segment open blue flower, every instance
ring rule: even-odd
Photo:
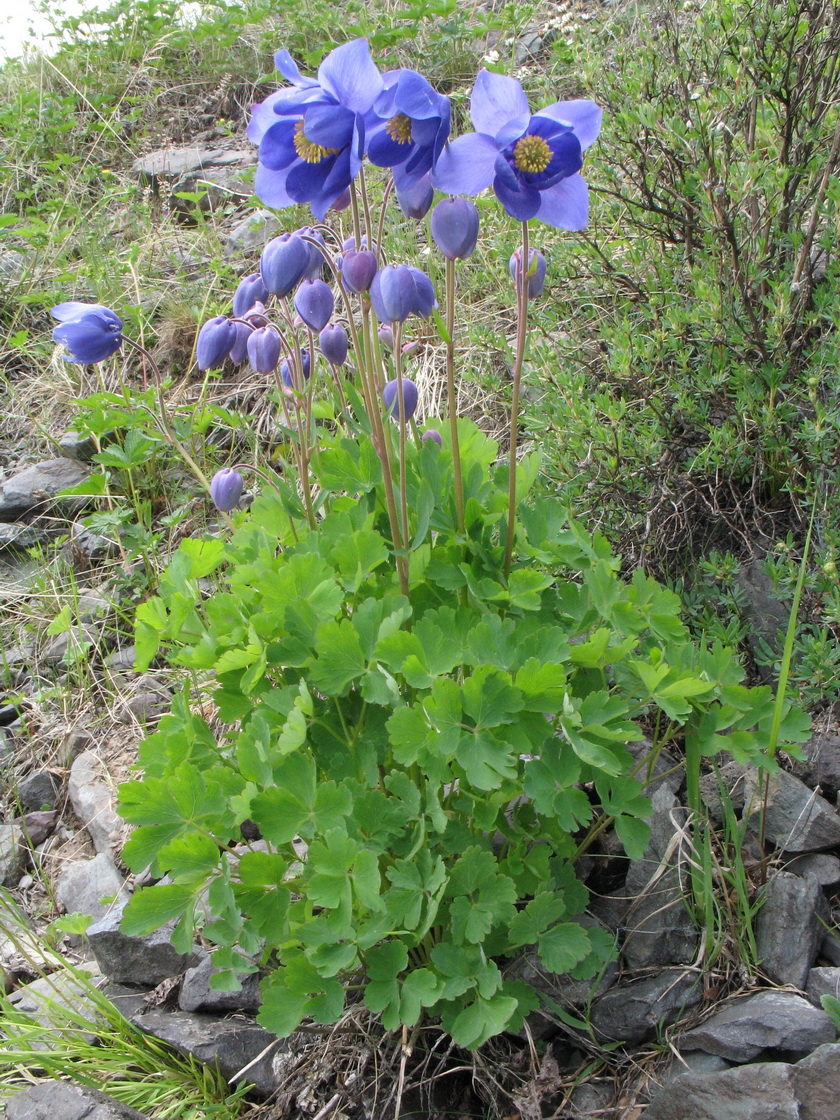
[[[414,70],[404,69],[386,73],[383,79],[385,88],[376,99],[373,110],[380,123],[376,126],[367,118],[371,132],[367,146],[368,159],[377,166],[393,168],[394,181],[398,191],[407,191],[429,172],[440,155],[449,136],[451,115],[449,99],[435,91],[424,77]]]
[[[247,136],[259,146],[259,160],[255,178],[255,193],[268,205],[279,208],[308,202],[316,218],[322,221],[331,205],[339,199],[361,167],[365,144],[365,118],[383,88],[383,79],[372,60],[366,39],[356,39],[333,50],[321,62],[317,80],[302,76],[287,51],[279,51],[274,58],[279,72],[292,84],[254,107]]]
[[[69,354],[64,356],[65,360],[79,364],[90,364],[102,361],[114,354],[122,344],[122,322],[112,310],[102,305],[71,301],[54,306],[50,312],[61,324],[53,329],[53,339],[67,346]]]
[[[532,114],[520,83],[512,78],[482,70],[476,80],[471,100],[471,115],[476,131],[456,140],[443,149],[432,173],[433,186],[448,193],[474,195],[491,185],[507,213],[521,222],[535,217],[549,225],[570,230],[582,230],[588,223],[588,188],[580,173],[582,154],[599,134],[602,112],[594,102],[586,100],[559,101]]]

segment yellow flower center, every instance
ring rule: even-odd
[[[390,137],[398,144],[406,144],[411,142],[411,119],[403,113],[400,113],[388,120],[385,126],[385,130]]]
[[[536,135],[526,135],[519,139],[514,148],[514,161],[518,170],[528,173],[538,173],[544,171],[550,162],[552,157],[551,150],[546,140]]]
[[[304,121],[302,118],[295,126],[293,143],[296,151],[302,160],[307,163],[314,164],[318,163],[330,156],[338,153],[338,149],[327,148],[311,141],[304,135]]]

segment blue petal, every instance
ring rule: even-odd
[[[96,313],[102,314],[121,329],[122,323],[113,311],[103,305],[87,303],[79,301],[68,301],[52,307],[50,313],[59,322],[70,322],[87,315]]]
[[[488,187],[494,179],[494,166],[498,150],[493,140],[479,133],[472,133],[461,137],[444,147],[432,173],[432,183],[438,189],[448,193],[474,195]]]
[[[512,189],[509,180],[505,177],[497,175],[493,184],[496,195],[507,213],[519,221],[526,221],[536,216],[540,208],[541,195],[539,191],[532,187],[522,184],[517,184],[520,189]]]
[[[573,132],[565,132],[551,140],[552,158],[543,172],[522,176],[526,181],[542,190],[546,189],[563,179],[567,178],[579,171],[583,163],[580,146],[576,136]]]
[[[360,38],[341,45],[329,53],[320,65],[318,75],[321,87],[334,96],[339,103],[356,112],[363,113],[370,109],[383,87],[383,80],[371,58],[367,39]]]
[[[281,170],[289,166],[294,160],[298,158],[298,154],[294,146],[295,122],[287,121],[277,121],[264,135],[259,146],[259,161],[270,170]]]
[[[513,118],[530,116],[527,99],[519,82],[509,76],[494,74],[482,69],[477,77],[471,99],[471,117],[476,131],[494,137],[503,125]]]
[[[287,173],[285,186],[288,194],[297,203],[306,203],[317,197],[322,191],[326,180],[335,160],[334,156],[316,163],[307,163],[302,161],[294,165]]]
[[[330,105],[318,105],[306,111],[304,117],[304,134],[308,140],[323,147],[340,150],[349,144],[352,136],[355,117],[351,111],[340,106]]]
[[[575,174],[563,180],[541,193],[537,218],[548,225],[568,230],[577,231],[585,229],[588,223],[588,188],[581,175]]]
[[[413,119],[425,119],[439,116],[441,111],[440,106],[440,101],[445,99],[434,90],[425,78],[414,70],[407,69],[402,71],[398,83],[396,93],[396,106],[398,110]]]
[[[314,86],[318,84],[316,79],[302,76],[297,65],[288,51],[284,49],[276,52],[274,58],[276,68],[283,77],[294,86],[305,88]]]
[[[433,118],[412,120],[411,141],[416,145],[429,145],[433,143],[440,125],[440,120],[437,116]]]
[[[274,171],[258,164],[255,176],[254,186],[256,195],[268,206],[279,209],[287,207],[295,204],[295,200],[289,196],[286,190],[286,181],[287,171]]]
[[[531,120],[530,116],[521,116],[519,117],[511,118],[498,132],[495,137],[495,141],[498,147],[502,149],[512,146],[518,139],[528,131],[529,125]]]
[[[596,103],[589,100],[578,99],[569,101],[560,101],[539,110],[538,114],[571,126],[581,145],[582,150],[586,150],[599,135],[602,118],[602,111]]]
[[[398,143],[382,128],[368,140],[368,156],[372,163],[381,167],[393,167],[404,162],[412,152],[411,143]]]
[[[275,104],[289,100],[291,95],[298,96],[298,90],[283,89],[272,94],[262,102],[253,106],[250,120],[247,127],[247,136],[252,143],[259,144],[266,131],[277,122],[277,117],[274,111]]]

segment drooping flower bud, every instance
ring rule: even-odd
[[[268,326],[270,322],[265,306],[261,301],[257,301],[252,307],[241,316],[244,319],[254,328]]]
[[[319,342],[322,354],[332,366],[339,367],[343,365],[347,357],[349,346],[348,334],[345,328],[339,324],[333,323],[324,327],[319,336]]]
[[[211,481],[210,488],[211,497],[216,508],[223,512],[229,512],[236,507],[242,494],[244,483],[242,476],[236,469],[228,467],[222,469],[216,473]]]
[[[240,318],[258,302],[263,305],[270,295],[259,273],[254,273],[241,280],[234,295],[233,304],[233,313],[235,318]]]
[[[282,383],[288,388],[292,389],[297,387],[296,382],[297,378],[293,373],[288,359],[284,359],[280,367],[280,374]],[[309,381],[311,374],[311,356],[308,349],[302,349],[300,353],[302,370],[304,381]]]
[[[463,197],[445,198],[435,206],[431,219],[431,233],[436,245],[445,258],[451,260],[468,258],[475,249],[479,228],[479,215],[475,204]]]
[[[288,295],[296,286],[306,273],[311,264],[309,246],[296,234],[284,234],[270,240],[264,248],[260,261],[260,274],[268,291],[280,297]]]
[[[396,321],[401,322],[413,314],[423,318],[428,317],[437,305],[432,284],[428,277],[420,270],[412,266],[386,266],[377,272],[371,285],[370,294],[374,310],[381,321],[391,323]]]
[[[325,259],[324,255],[318,247],[305,240],[310,257],[310,264],[304,275],[305,279],[314,280],[320,278],[322,269]],[[323,235],[317,230],[310,226],[306,226],[295,231],[295,235],[304,235],[316,241],[326,250],[326,245]]]
[[[440,433],[435,429],[427,429],[422,435],[422,441],[424,444],[429,441],[436,443],[438,447],[442,447],[442,438]]]
[[[415,383],[407,378],[402,378],[402,396],[405,421],[410,420],[414,415],[418,402],[418,392]],[[394,379],[385,384],[382,394],[387,411],[398,420],[400,419],[399,384],[398,380]]]
[[[529,266],[527,274],[528,288],[527,294],[529,299],[534,299],[541,295],[544,287],[546,274],[546,262],[542,253],[537,250],[530,249],[529,254]],[[512,254],[509,264],[510,274],[518,290],[522,256],[522,250],[518,249]]]
[[[228,355],[231,362],[235,365],[239,365],[243,363],[247,357],[247,345],[249,337],[253,332],[251,327],[245,323],[241,322],[234,323],[236,333],[235,340]]]
[[[405,216],[411,219],[419,220],[425,217],[431,206],[434,196],[434,189],[429,180],[429,175],[427,174],[403,187],[396,187],[396,194],[397,200]]]
[[[349,250],[344,257],[341,270],[343,282],[349,291],[356,293],[368,291],[377,271],[377,260],[375,254],[368,250]]]
[[[220,367],[228,355],[236,340],[236,326],[227,316],[216,316],[205,323],[199,332],[196,345],[196,358],[199,369],[203,371]]]
[[[381,345],[387,352],[392,352],[394,348],[395,342],[393,330],[390,324],[384,323],[378,329],[378,337]]]
[[[260,373],[270,373],[277,367],[280,357],[282,346],[280,338],[276,331],[269,327],[262,327],[253,331],[247,341],[247,349],[249,360],[255,372]]]
[[[303,322],[314,331],[321,331],[329,321],[333,313],[335,304],[332,291],[326,283],[320,279],[312,280],[304,279],[296,291],[294,298],[294,307]]]
[[[70,355],[64,355],[65,360],[77,364],[90,364],[102,361],[114,354],[122,344],[122,322],[112,310],[102,305],[71,301],[57,305],[51,309],[51,313],[61,324],[53,329],[53,339],[67,346]]]

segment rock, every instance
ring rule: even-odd
[[[178,1003],[181,1010],[188,1012],[200,1011],[209,1012],[243,1011],[248,1012],[256,1012],[261,1004],[258,974],[245,974],[240,977],[242,988],[237,992],[214,990],[209,982],[216,971],[212,958],[209,956],[195,967],[188,970],[184,975],[179,994]]]
[[[840,858],[827,853],[806,853],[792,858],[784,864],[785,870],[801,877],[811,879],[821,887],[831,886],[840,882]],[[787,853],[783,853],[782,859],[787,860]]]
[[[27,255],[17,250],[9,249],[0,252],[0,289],[10,289],[19,284],[23,277],[29,264],[29,259]]]
[[[91,860],[83,860],[67,864],[60,873],[55,888],[56,898],[65,912],[89,915],[96,921],[108,914],[114,904],[127,901],[123,880],[109,854],[101,852]]]
[[[715,1074],[693,1072],[680,1078],[677,1083],[662,1088],[639,1120],[840,1120],[840,1096],[836,1088],[840,1074],[840,1045],[822,1045],[808,1057],[793,1065],[784,1063],[757,1063]]]
[[[763,561],[757,560],[741,566],[737,578],[737,585],[742,594],[743,611],[747,625],[747,639],[753,653],[761,652],[762,642],[777,654],[781,654],[789,617],[789,609],[780,601],[773,582],[767,573]],[[763,658],[758,658],[759,674],[768,682],[773,679],[773,668],[762,664]]]
[[[17,1010],[30,1016],[36,1023],[59,1032],[65,1030],[92,1043],[97,1037],[96,1027],[106,1021],[90,991],[90,984],[68,972],[61,972],[48,977],[42,977],[10,994],[9,1001]],[[81,967],[94,980],[99,974],[95,966],[89,965]],[[53,1048],[47,1043],[35,1042],[35,1049],[41,1050]],[[84,1030],[79,1023],[79,1017],[91,1025],[90,1031]],[[61,1045],[60,1032],[55,1045]]]
[[[765,1050],[777,1050],[789,1053],[808,1053],[824,1043],[833,1042],[837,1032],[828,1015],[801,996],[789,991],[767,990],[733,1000],[699,1027],[684,1033],[678,1041],[682,1049],[699,1049],[735,1062],[747,1062]]]
[[[83,654],[87,654],[91,647],[95,647],[100,636],[94,627],[73,625],[61,633],[54,635],[41,652],[40,660],[47,664],[58,664],[68,659],[68,653],[73,660]]]
[[[820,1001],[822,995],[826,994],[840,1000],[840,967],[833,966],[829,967],[813,967],[809,974],[806,987],[806,996],[817,1006],[821,1006]]]
[[[185,148],[158,149],[135,160],[130,171],[141,183],[156,186],[159,180],[174,181],[189,173],[199,171],[211,165],[219,165],[219,161],[224,159],[226,153],[221,149]]]
[[[129,725],[137,723],[148,724],[160,716],[163,711],[169,707],[170,697],[159,692],[140,691],[125,701],[117,717],[120,723]]]
[[[106,657],[105,664],[110,668],[124,671],[127,670],[133,670],[136,658],[136,653],[135,646],[133,643],[117,649]]]
[[[840,815],[828,801],[810,789],[792,774],[780,770],[769,776],[764,823],[764,834],[767,841],[789,852],[807,852],[831,848],[840,844]],[[760,814],[765,798],[765,779],[763,773],[753,769],[747,777],[746,801],[751,823],[757,828]]]
[[[681,833],[679,827],[687,819],[687,811],[679,807],[675,797],[666,786],[661,786],[652,796],[653,813],[649,819],[651,838],[642,860],[631,860],[623,892],[630,898],[630,906],[624,917],[626,935],[622,953],[625,964],[630,970],[656,966],[689,963],[693,958],[699,932],[685,904],[681,880],[680,864],[683,860]]]
[[[99,589],[88,589],[79,593],[77,604],[77,615],[80,623],[92,623],[103,619],[115,612],[115,603]]]
[[[76,528],[62,549],[62,556],[77,569],[87,568],[92,563],[102,561],[117,556],[120,550],[118,541],[102,535],[93,533],[89,530]]]
[[[701,776],[699,782],[700,796],[707,810],[710,820],[718,827],[722,826],[724,819],[721,792],[721,784],[726,792],[736,815],[740,815],[743,809],[745,791],[746,777],[751,767],[734,762],[730,762],[719,767],[717,773],[711,772]]]
[[[637,775],[638,779],[644,782],[644,794],[649,797],[665,786],[671,794],[677,794],[684,782],[684,768],[675,757],[663,749],[653,758],[652,753],[653,746],[650,740],[645,739],[634,743],[627,744],[629,750],[637,764],[646,763]]]
[[[794,772],[809,785],[818,785],[832,796],[836,796],[840,788],[840,735],[816,735],[804,746],[805,762],[794,762]]]
[[[590,1025],[604,1038],[635,1044],[653,1036],[660,1023],[672,1024],[683,1010],[696,1005],[701,999],[700,978],[697,973],[682,969],[667,969],[643,979],[615,986],[594,1002],[590,1014]]]
[[[691,1073],[717,1073],[727,1069],[732,1068],[730,1063],[717,1055],[709,1054],[701,1050],[682,1052],[679,1056],[673,1055],[660,1076],[662,1085],[672,1085],[681,1078]]]
[[[539,53],[543,46],[543,39],[537,29],[530,29],[525,31],[517,41],[515,47],[515,65],[520,66],[524,65],[529,61],[535,58]]]
[[[90,732],[81,728],[75,728],[66,732],[59,747],[58,754],[58,764],[64,767],[69,766],[74,759],[84,752],[92,749],[95,744],[94,738]]]
[[[270,239],[281,232],[282,225],[274,213],[268,210],[260,209],[249,214],[236,224],[228,236],[225,246],[225,252],[232,256],[261,250]]]
[[[121,932],[119,928],[125,906],[123,901],[114,906],[108,914],[89,927],[86,934],[89,945],[103,974],[117,982],[139,986],[154,986],[169,978],[179,975],[198,964],[204,955],[196,946],[190,954],[180,954],[171,943],[171,936],[176,923],[172,921],[144,937],[130,936]]]
[[[48,534],[42,530],[33,526],[13,522],[11,523],[0,523],[0,552],[7,549],[14,550],[25,550],[46,543],[49,539]]]
[[[820,887],[813,879],[804,879],[788,872],[777,872],[766,884],[762,891],[763,903],[757,917],[755,927],[756,945],[762,970],[769,978],[780,985],[789,985],[804,990],[810,969],[814,962],[824,933],[824,925],[820,918],[828,919],[829,913]]]
[[[42,1082],[16,1094],[6,1101],[5,1110],[7,1120],[148,1120],[143,1114],[97,1090],[72,1082],[55,1080]]]
[[[819,951],[819,956],[826,959],[833,965],[840,966],[840,940],[833,932],[827,932],[822,940]]]
[[[52,809],[44,811],[34,811],[27,814],[21,819],[26,840],[31,847],[36,848],[46,840],[52,833],[58,820],[58,813]]]
[[[27,468],[0,483],[0,522],[12,522],[32,510],[43,512],[52,505],[57,494],[64,489],[80,484],[90,473],[79,463],[67,458],[55,458]],[[77,499],[66,499],[65,503],[78,508],[80,503]]]
[[[58,445],[63,455],[82,463],[87,463],[91,462],[98,449],[92,437],[68,430],[58,441]]]
[[[26,865],[28,854],[25,835],[19,821],[4,825],[0,825],[0,886],[7,887],[16,887]]]
[[[30,775],[19,782],[17,788],[17,798],[22,810],[26,812],[33,812],[44,809],[51,810],[56,807],[61,789],[61,779],[54,772],[43,770]]]
[[[230,1081],[246,1066],[258,1059],[239,1080],[250,1082],[259,1093],[269,1096],[277,1089],[278,1080],[273,1070],[272,1053],[262,1054],[268,1047],[276,1048],[280,1043],[277,1038],[251,1020],[240,1018],[219,1018],[209,1015],[184,1012],[167,1012],[157,1007],[130,1019],[136,1026],[179,1051],[209,1065],[218,1067],[225,1078]]]
[[[68,786],[69,795],[74,812],[91,837],[96,851],[110,853],[119,848],[123,830],[123,823],[114,811],[114,799],[111,787],[104,781],[107,773],[102,762],[92,751],[85,751],[72,762]]]

